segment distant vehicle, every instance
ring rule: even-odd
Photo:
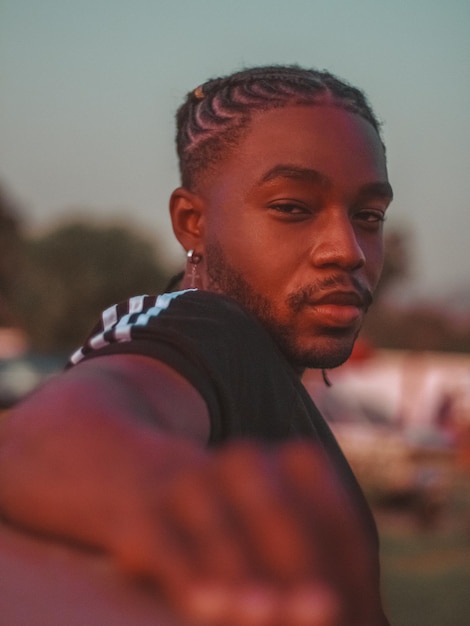
[[[404,430],[392,423],[389,419],[367,406],[349,405],[341,398],[336,396],[329,390],[318,403],[371,504],[384,507],[405,507],[414,513],[421,525],[428,526],[434,523],[445,508],[451,494],[454,450],[447,440],[436,432],[420,440],[409,438]]]
[[[26,354],[14,358],[0,359],[0,411],[8,409],[34,389],[38,385],[62,369],[65,363],[65,358],[58,356],[31,354]]]

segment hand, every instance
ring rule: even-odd
[[[169,603],[187,619],[197,623],[229,626],[342,626],[346,625],[375,626],[383,623],[377,584],[376,559],[357,514],[321,450],[309,443],[295,442],[269,448],[244,442],[232,444],[179,471],[169,481],[154,490],[151,514],[152,524],[132,541],[121,539],[113,550],[122,568],[137,574],[151,577]]]
[[[374,626],[386,623],[380,608],[377,560],[349,498],[321,450],[312,444],[297,441],[273,447],[238,442],[215,452],[177,436],[163,433],[150,422],[141,395],[160,379],[160,388],[152,399],[153,414],[165,416],[162,425],[178,422],[178,414],[198,416],[198,397],[149,362],[134,359],[119,372],[126,376],[131,367],[134,379],[150,381],[140,393],[132,393],[106,369],[124,366],[110,357],[102,364],[86,361],[15,408],[0,426],[0,513],[14,525],[108,552],[128,572],[151,578],[166,601],[193,623],[253,626],[347,625]],[[160,397],[173,399],[162,406],[157,406]],[[206,416],[194,420],[202,425]]]

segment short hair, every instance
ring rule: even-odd
[[[177,129],[176,142],[182,185],[191,190],[203,172],[221,160],[239,141],[250,120],[253,113],[292,105],[331,105],[359,115],[371,124],[381,139],[380,124],[363,92],[328,72],[302,68],[296,65],[280,66],[275,65],[247,69],[230,75],[209,80],[187,94],[186,99],[176,113]]]

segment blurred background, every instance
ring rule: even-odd
[[[349,363],[329,374],[333,387],[327,388],[312,371],[304,381],[332,425],[372,503],[382,535],[385,593],[394,626],[469,623],[470,547],[470,251],[470,115],[470,2],[463,0],[292,0],[287,3],[264,0],[81,0],[1,0],[0,15],[0,406],[5,411],[37,384],[61,369],[69,353],[79,345],[104,307],[137,293],[160,291],[184,260],[171,232],[166,203],[179,178],[174,150],[174,114],[186,93],[210,77],[258,64],[293,63],[327,69],[365,89],[382,123],[395,199],[387,223],[387,258],[382,282],[362,336]]]

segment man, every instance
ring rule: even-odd
[[[260,625],[386,625],[380,601],[375,527],[358,486],[327,426],[299,382],[305,367],[332,368],[349,357],[380,274],[382,259],[382,225],[392,196],[378,124],[362,93],[329,74],[292,67],[260,67],[208,82],[191,92],[178,113],[177,143],[183,185],[172,194],[170,208],[175,235],[188,254],[181,291],[157,297],[141,296],[107,310],[85,345],[72,356],[70,369],[19,406],[3,428],[0,462],[0,506],[6,520],[29,529],[106,550],[126,571],[150,578],[169,604],[192,623]]]

